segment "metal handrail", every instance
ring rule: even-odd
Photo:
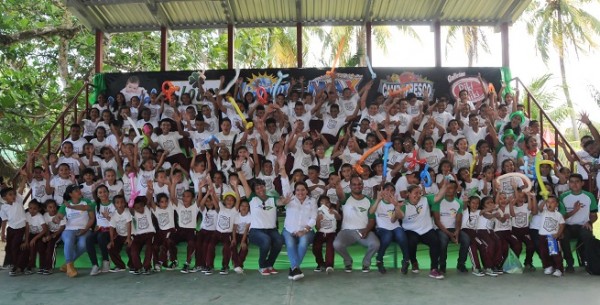
[[[58,126],[60,125],[60,144],[65,140],[65,125],[70,123],[65,121],[65,120],[72,110],[73,112],[73,118],[77,121],[78,111],[78,105],[79,99],[85,91],[86,104],[86,109],[90,107],[87,99],[89,95],[88,90],[91,85],[87,80],[84,84],[71,99],[70,101],[62,110],[56,121],[32,152],[39,152],[46,144],[48,153],[52,152],[52,138]],[[15,187],[20,176],[20,170],[26,168],[27,163],[24,163],[19,169],[11,181]],[[26,202],[31,194],[31,189],[24,197]],[[58,152],[60,145],[53,151]]]

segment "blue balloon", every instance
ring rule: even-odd
[[[216,142],[214,143],[219,143],[219,142],[218,138],[214,135],[212,135],[204,141],[203,144],[208,145],[213,140]]]
[[[387,166],[389,154],[389,150],[393,143],[394,142],[386,142],[388,143],[384,144],[383,165],[383,171],[382,175],[384,182],[387,176]]]
[[[424,169],[421,171],[420,176],[421,181],[425,187],[429,187],[431,186],[433,182],[431,176],[428,171],[429,167],[429,165],[427,164],[425,164]]]

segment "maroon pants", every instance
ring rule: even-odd
[[[131,247],[131,255],[133,266],[135,270],[139,270],[143,267],[148,271],[151,267],[152,251],[153,249],[152,244],[155,233],[146,233],[134,236],[133,241]],[[142,264],[140,254],[141,256],[141,250],[145,245],[145,254],[144,258],[143,265]]]
[[[6,233],[6,238],[7,246],[10,252],[11,261],[13,264],[13,269],[19,268],[23,270],[27,267],[28,261],[28,254],[27,250],[23,251],[20,247],[24,240],[25,231],[25,227],[19,229],[15,229],[8,227]]]
[[[190,264],[193,253],[196,249],[196,244],[195,240],[196,236],[196,232],[195,229],[189,228],[178,228],[175,233],[176,234],[171,234],[173,239],[174,247],[181,242],[187,242],[187,250],[186,263]],[[174,257],[176,260],[176,251]]]
[[[334,263],[335,251],[333,245],[336,236],[335,232],[331,233],[327,233],[317,232],[314,237],[312,250],[316,260],[317,266],[333,267]],[[323,253],[322,248],[325,243],[325,261],[323,258]]]
[[[28,263],[27,267],[31,269],[35,268],[36,264],[36,258],[40,259],[39,260],[39,268],[43,270],[42,266],[45,259],[45,253],[46,243],[43,242],[40,237],[36,242],[33,247],[29,247]],[[29,240],[32,241],[33,239],[37,234],[30,234],[29,236]]]
[[[224,233],[215,231],[211,240],[208,245],[208,248],[206,254],[206,266],[214,269],[214,261],[216,249],[216,245],[219,243],[223,243],[222,256],[222,268],[226,270],[229,266],[229,263],[231,259],[231,237],[232,233]]]
[[[59,234],[56,238],[52,238],[47,242],[46,243],[43,263],[41,264],[40,268],[46,270],[51,270],[54,268],[56,255],[55,257],[56,247],[56,246],[61,237]]]
[[[470,229],[464,229],[463,227],[462,231],[466,233],[469,236],[470,240],[469,251],[469,255],[471,258],[473,266],[476,269],[481,269],[481,267],[478,250],[479,245],[478,243],[476,230]]]
[[[529,233],[529,228],[522,228],[512,227],[512,234],[517,240],[517,242],[520,247],[518,252],[514,247],[513,250],[518,258],[522,251],[522,244],[525,244],[525,249],[526,253],[525,258],[525,262],[524,260],[525,265],[532,265],[532,258],[535,251],[535,246],[533,241]]]
[[[168,230],[160,230],[156,233],[153,246],[153,258],[155,264],[166,265],[168,258],[170,257],[172,261],[177,259],[177,250],[175,242],[174,243],[173,238],[176,232],[176,228],[172,228]]]
[[[543,267],[544,268],[552,267],[561,271],[564,272],[563,263],[563,258],[559,249],[558,254],[550,256],[548,248],[547,235],[540,235],[538,244],[539,246],[539,250],[542,261]],[[560,248],[560,242],[559,245]]]
[[[243,236],[244,235],[236,233],[236,241],[237,243],[235,247],[232,247],[232,258],[234,266],[235,267],[239,267],[243,268],[244,263],[248,253],[248,242],[247,238],[245,242],[246,243],[246,247],[241,249],[241,245]],[[239,251],[238,249],[239,246]]]
[[[121,252],[127,238],[128,237],[122,236],[117,236],[113,242],[113,246],[108,250],[109,254],[111,260],[117,268],[121,269],[125,269],[126,267],[121,257]],[[131,248],[133,248],[133,243],[131,247],[126,247],[126,251],[129,261],[132,261],[132,253]],[[139,250],[137,256],[139,257]],[[137,266],[136,269],[140,269]]]
[[[499,237],[500,249],[502,256],[499,267],[500,265],[501,267],[503,263],[508,256],[508,252],[509,248],[513,250],[513,252],[521,254],[522,248],[522,243],[513,235],[511,231],[507,230],[503,231],[499,231],[494,233]]]
[[[478,245],[479,251],[482,257],[484,268],[490,268],[495,267],[500,265],[503,259],[501,250],[499,252],[500,246],[500,242],[498,238],[493,231],[483,230],[477,230],[477,238],[479,241]]]
[[[207,265],[208,252],[211,251],[214,258],[215,254],[215,248],[213,240],[215,236],[216,231],[210,231],[203,229],[196,234],[196,251],[195,256],[196,262],[196,266],[207,267],[213,267],[214,262],[211,262],[211,266]],[[213,245],[212,249],[209,247],[212,243]]]

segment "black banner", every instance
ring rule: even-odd
[[[446,95],[452,99],[457,99],[461,90],[468,90],[469,100],[476,101],[484,99],[483,88],[492,84],[496,90],[500,90],[501,80],[500,68],[482,67],[473,68],[445,67],[443,68],[373,68],[377,76],[373,87],[385,95],[414,92],[418,97],[423,97],[424,91],[429,93],[431,99]],[[201,75],[196,71],[137,72],[133,73],[105,73],[105,82],[108,89],[107,95],[114,97],[117,93],[122,92],[128,101],[132,96],[147,95],[154,89],[160,92],[164,81],[170,81],[180,89],[175,93],[179,96],[184,93],[189,93],[193,100],[201,100],[197,93],[198,89],[194,86],[197,82],[198,77],[204,77],[204,89],[213,89],[217,93],[221,76],[225,76],[225,85],[232,81],[236,73],[236,70],[208,70]],[[240,71],[240,75],[243,79],[239,98],[248,92],[255,93],[261,87],[270,94],[287,92],[292,77],[298,79],[303,76],[307,91],[314,94],[318,88],[324,88],[331,80],[327,69],[311,68],[295,69],[246,69]],[[341,92],[345,88],[358,89],[372,78],[370,71],[365,67],[359,68],[336,68],[336,89]],[[289,76],[281,80],[277,73],[285,75]],[[375,95],[375,89],[371,92],[370,101]],[[478,78],[478,74],[482,76],[483,86]]]

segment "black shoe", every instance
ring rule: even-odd
[[[468,270],[465,265],[461,264],[462,265],[457,265],[457,270],[461,273],[468,273]]]
[[[136,275],[140,275],[141,273],[141,271],[139,270],[134,270],[130,271],[131,274]]]
[[[370,271],[370,266],[363,266],[362,268],[362,272],[365,273],[371,272]]]
[[[143,275],[149,275],[151,274],[150,269],[148,269],[142,268],[140,273]]]
[[[410,265],[409,261],[402,261],[401,266],[401,273],[405,275],[408,273],[409,263]]]
[[[568,266],[565,268],[565,272],[568,273],[574,273],[575,271],[574,267],[572,266]]]
[[[180,271],[181,273],[188,274],[190,269],[189,264],[185,263],[183,267]]]
[[[536,268],[531,264],[525,264],[524,266],[524,270],[527,271],[532,272],[536,271]]]
[[[222,268],[219,273],[221,275],[228,275],[229,273],[229,268]]]
[[[294,272],[295,268],[293,271],[291,268],[289,268],[288,277],[289,280],[293,280]]]
[[[377,262],[376,265],[378,269],[379,273],[384,274],[386,274],[387,271],[383,264],[383,262]],[[363,269],[364,271],[364,268]]]
[[[352,271],[352,265],[346,265],[344,271],[347,273],[351,273]]]
[[[177,260],[173,260],[175,261],[171,261],[171,262],[166,269],[167,270],[175,270],[177,268],[178,264]]]
[[[314,269],[313,271],[316,272],[322,272],[324,268],[324,267],[317,265]]]
[[[305,276],[299,268],[295,268],[292,272],[293,276],[292,275],[292,280],[296,281],[303,278]]]
[[[494,267],[493,269],[492,267],[492,271],[496,274],[500,275],[504,273],[502,268]]]
[[[43,275],[50,275],[53,273],[49,270],[44,270]]]
[[[209,268],[206,269],[204,273],[206,275],[212,275],[214,270],[214,269],[209,267]]]

